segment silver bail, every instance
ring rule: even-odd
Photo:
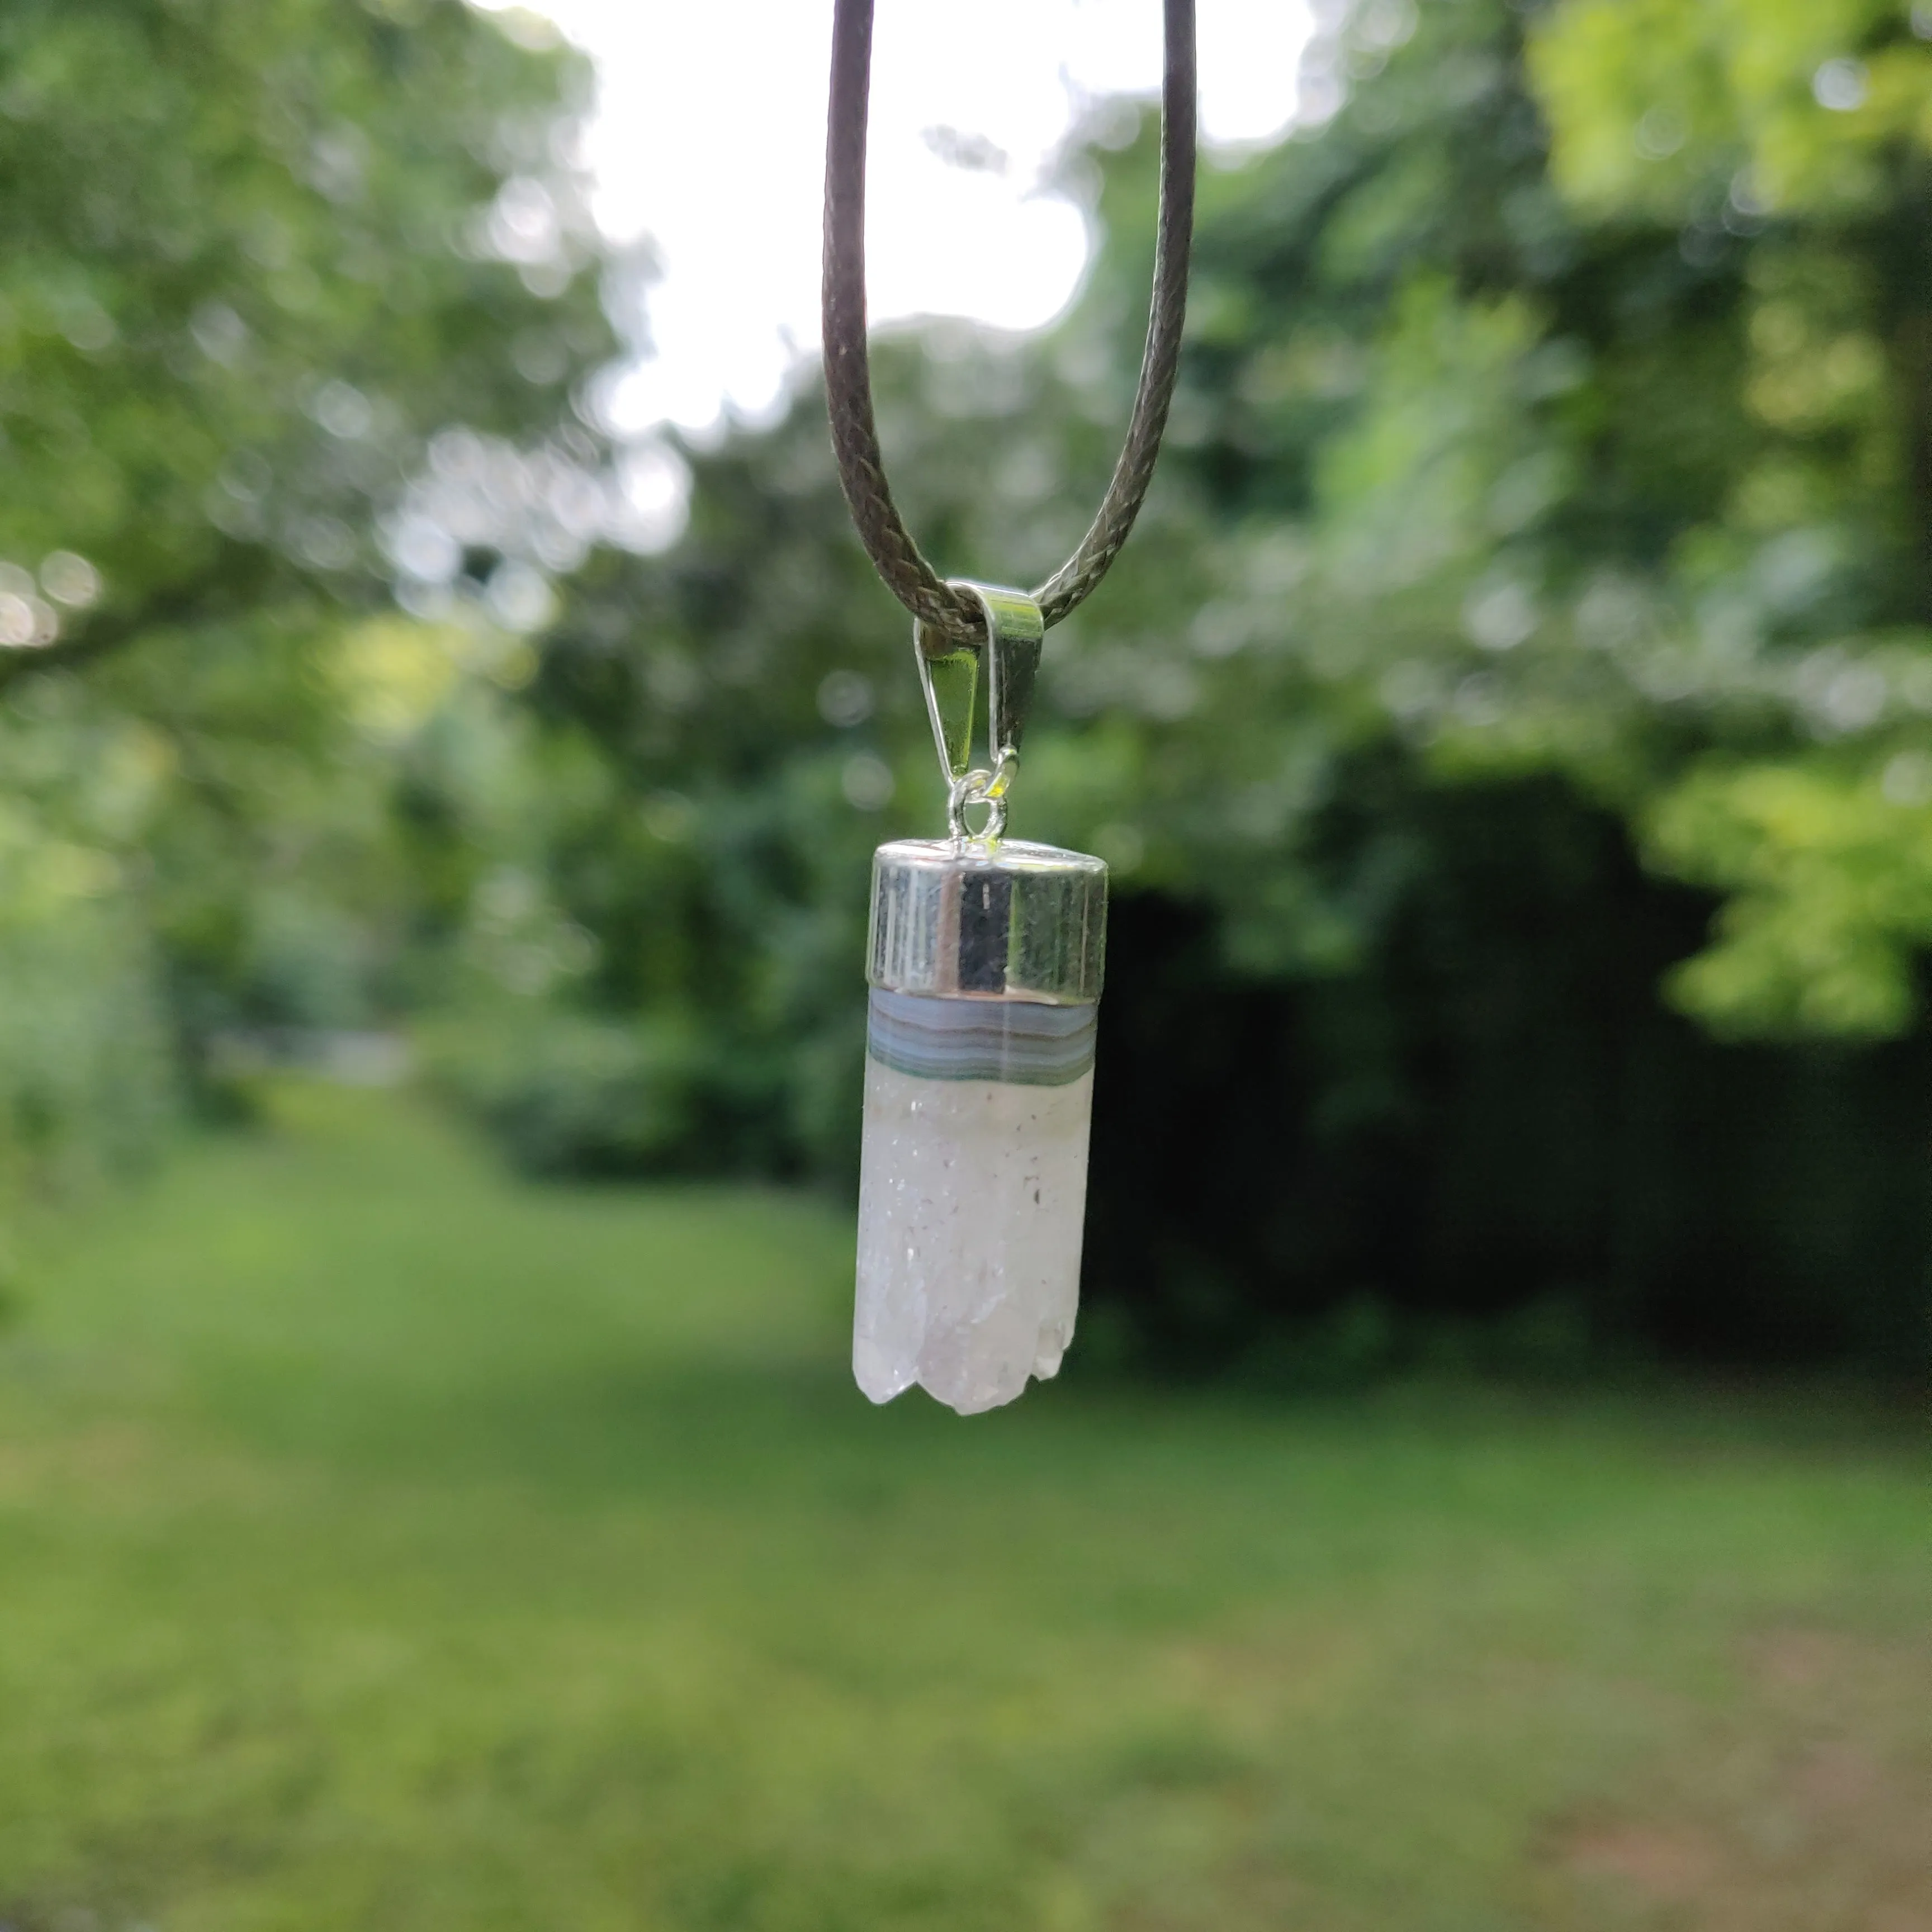
[[[958,578],[950,584],[975,597],[985,620],[986,643],[943,638],[915,620],[915,654],[943,774],[949,786],[949,812],[956,840],[969,836],[962,813],[968,803],[986,803],[990,814],[981,840],[995,842],[1004,831],[1008,795],[1018,770],[1021,745],[1036,686],[1046,626],[1039,604],[1024,591]],[[987,768],[971,767],[974,728],[982,650],[987,657],[990,764]]]

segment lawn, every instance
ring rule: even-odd
[[[1067,1382],[968,1422],[914,1395],[874,1412],[844,1372],[848,1233],[822,1206],[768,1193],[520,1187],[406,1098],[292,1086],[265,1131],[200,1142],[154,1179],[28,1240],[16,1315],[0,1338],[0,1924],[15,1932],[284,1932],[284,1928],[782,1932],[1508,1932],[1508,1928],[1924,1932],[1932,1928],[1932,1467],[1910,1421],[1862,1419],[1848,1400],[1412,1389],[1292,1402]]]

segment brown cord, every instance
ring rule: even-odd
[[[862,543],[885,584],[922,623],[956,640],[982,637],[984,616],[976,598],[941,580],[918,549],[898,513],[885,476],[871,393],[866,328],[864,197],[873,0],[836,0],[827,146],[823,289],[824,355],[830,416],[842,488]],[[1194,192],[1196,100],[1194,0],[1163,0],[1166,40],[1159,213],[1151,314],[1142,366],[1126,440],[1098,513],[1071,558],[1032,593],[1048,626],[1064,618],[1094,590],[1127,538],[1150,481],[1175,382],[1185,306]]]

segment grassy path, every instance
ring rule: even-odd
[[[756,1194],[524,1190],[394,1099],[292,1089],[271,1135],[206,1144],[31,1258],[23,1316],[0,1337],[0,1925],[18,1932],[1926,1932],[1932,1921],[1932,1549],[1923,1455],[1825,1418],[1674,1400],[1532,1402],[1438,1393],[1286,1408],[1060,1386],[969,1424],[914,1397],[874,1412],[844,1379],[845,1235],[815,1208]]]

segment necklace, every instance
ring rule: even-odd
[[[854,1377],[873,1401],[886,1401],[916,1382],[962,1414],[998,1406],[1058,1370],[1076,1319],[1097,1010],[1104,968],[1107,868],[1097,857],[1004,837],[1045,632],[1090,593],[1126,539],[1150,481],[1178,370],[1192,222],[1195,146],[1194,0],[1166,0],[1160,209],[1150,331],[1125,443],[1094,520],[1066,564],[1031,592],[937,575],[903,526],[885,477],[871,395],[866,325],[864,194],[873,0],[836,0],[826,182],[823,328],[828,407],[842,488],[860,538],[881,578],[913,615],[914,653],[946,790],[948,837],[888,842],[875,853],[868,960],[869,1000],[854,1351]],[[987,693],[988,759],[972,761],[981,685]]]

